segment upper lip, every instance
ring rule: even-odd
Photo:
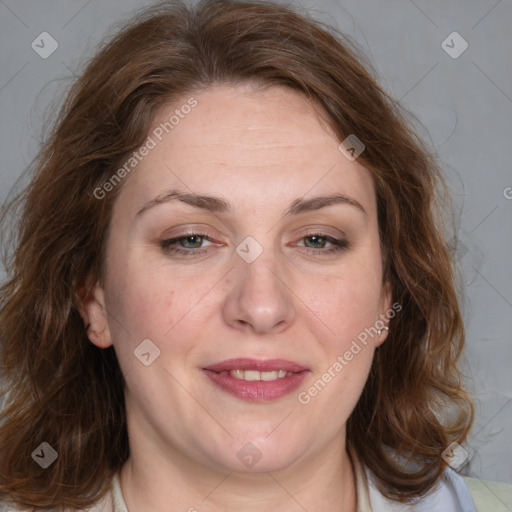
[[[296,362],[282,359],[267,359],[265,360],[249,358],[237,358],[222,361],[206,367],[204,369],[218,372],[236,370],[272,371],[283,370],[289,372],[300,372],[308,369]]]

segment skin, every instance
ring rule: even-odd
[[[99,348],[113,344],[127,383],[125,391],[131,454],[121,471],[121,486],[129,511],[310,511],[356,510],[354,471],[345,447],[345,424],[361,393],[369,371],[375,347],[385,340],[386,330],[372,339],[306,406],[298,401],[298,393],[311,387],[350,347],[353,340],[391,307],[389,288],[383,282],[374,185],[368,169],[340,154],[337,139],[301,94],[277,85],[260,91],[249,85],[212,87],[193,95],[199,104],[147,155],[126,180],[115,204],[107,247],[106,278],[83,303],[84,322],[90,323],[89,338]],[[282,358],[298,362],[311,370],[300,389],[271,402],[248,402],[225,393],[211,383],[200,368],[237,357]],[[232,206],[228,213],[212,213],[175,200],[153,206],[138,214],[145,204],[170,189],[221,197]],[[306,198],[341,193],[359,202],[366,212],[348,204],[337,204],[296,215],[284,215],[289,205],[298,198]],[[197,250],[174,244],[183,250],[204,251],[194,257],[164,252],[160,241],[196,232],[205,233],[212,239]],[[143,339],[151,339],[161,354],[150,366],[142,365],[133,352]],[[248,236],[254,237],[264,252],[250,264],[236,253],[236,248]],[[263,457],[248,469],[236,455],[248,441],[256,445]],[[346,250],[322,255],[333,244],[308,237],[313,232],[349,241]],[[190,96],[163,109],[153,123],[153,130]]]

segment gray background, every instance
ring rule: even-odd
[[[477,400],[476,422],[466,448],[471,459],[468,475],[512,484],[512,271],[512,182],[511,159],[512,137],[512,0],[323,0],[302,2],[317,17],[353,37],[363,48],[380,74],[382,85],[418,118],[416,125],[443,163],[460,219],[459,239],[453,243],[464,275],[464,314],[468,337],[467,366],[469,385]],[[107,35],[112,24],[128,19],[133,10],[151,3],[146,1],[100,0],[0,0],[0,202],[8,197],[10,188],[36,153],[49,106],[61,100],[80,64],[94,52],[95,45]],[[45,30],[58,42],[58,49],[46,59],[41,58],[30,45]],[[466,51],[453,59],[442,47],[442,42],[456,30],[469,45]],[[451,37],[446,42],[452,52],[461,50],[461,41]]]

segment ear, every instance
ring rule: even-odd
[[[383,344],[387,337],[389,332],[389,323],[391,318],[395,316],[396,313],[392,303],[391,283],[385,282],[382,287],[379,309],[379,318],[375,325],[380,329],[380,334],[375,337],[375,346],[376,348]]]
[[[103,288],[98,283],[91,288],[85,285],[81,287],[78,292],[79,312],[84,322],[84,326],[86,330],[89,340],[95,345],[101,348],[106,348],[112,345],[111,335],[109,330],[108,323],[107,313],[105,305],[105,296]]]

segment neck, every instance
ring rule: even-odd
[[[231,512],[247,512],[269,510],[276,512],[312,510],[318,512],[337,511],[356,512],[356,486],[353,468],[344,443],[336,439],[320,453],[313,457],[305,458],[281,470],[245,473],[225,471],[190,460],[177,450],[172,450],[172,457],[158,449],[151,453],[150,445],[131,447],[131,455],[123,467],[120,476],[122,492],[129,512],[172,512],[177,511],[200,512],[219,512],[227,510]]]

